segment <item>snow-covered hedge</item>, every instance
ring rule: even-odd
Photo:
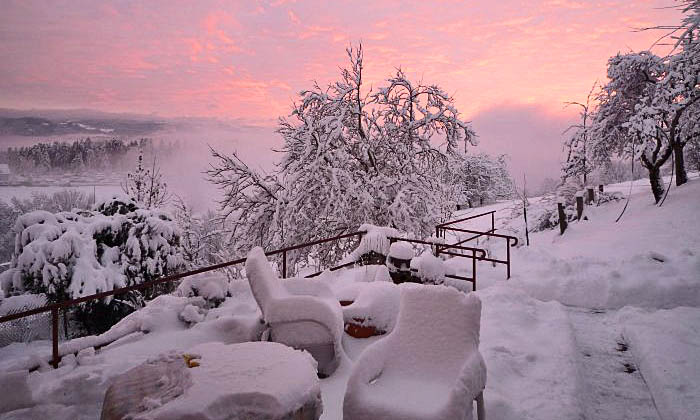
[[[125,197],[115,197],[104,202],[98,203],[93,211],[60,212],[55,214],[44,211],[35,211],[19,216],[14,226],[15,246],[10,269],[0,275],[0,283],[5,296],[27,293],[45,294],[50,302],[72,299],[118,288],[137,284],[173,273],[184,266],[180,244],[180,233],[176,225],[167,214],[161,211],[139,209],[133,201]],[[120,303],[139,306],[149,294],[133,293],[126,297],[118,297]],[[112,299],[105,299],[104,305],[109,305]]]

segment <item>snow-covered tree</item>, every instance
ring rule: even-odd
[[[212,150],[217,162],[209,172],[210,179],[224,190],[224,199],[221,203],[222,213],[232,225],[232,245],[244,251],[254,244],[271,248],[355,230],[364,222],[390,226],[419,235],[430,236],[434,225],[452,212],[455,203],[449,200],[452,190],[443,181],[449,158],[460,150],[460,144],[475,143],[475,136],[468,123],[461,120],[451,97],[437,86],[412,83],[400,69],[374,94],[363,86],[363,55],[361,47],[347,50],[351,66],[342,70],[340,80],[323,89],[315,83],[312,89],[303,91],[289,118],[280,118],[278,131],[284,140],[281,160],[273,173],[261,173],[250,168],[235,154],[227,156]],[[339,258],[338,248],[330,247],[318,258],[332,260]]]
[[[687,142],[697,115],[695,105],[700,98],[700,87],[697,82],[700,72],[700,55],[694,54],[678,53],[666,60],[647,52],[616,55],[608,63],[608,82],[603,88],[595,124],[595,144],[593,148],[594,160],[608,160],[613,156],[629,156],[640,159],[641,164],[648,172],[653,194],[656,201],[660,200],[664,190],[660,174],[661,168],[675,152],[676,159],[677,185],[683,184],[687,179],[682,156],[683,148]]]
[[[140,148],[136,168],[133,172],[128,173],[126,181],[122,186],[122,191],[142,206],[146,208],[157,208],[162,206],[170,200],[171,196],[168,190],[167,185],[164,181],[155,157],[153,157],[153,162],[151,170],[144,167],[143,149]]]
[[[507,155],[501,155],[495,158],[484,154],[469,155],[460,153],[451,156],[449,160],[449,170],[445,172],[444,184],[453,190],[455,202],[459,204],[468,204],[470,207],[481,204],[485,201],[491,201],[501,199],[510,199],[516,191],[507,167]]]
[[[572,125],[566,129],[564,133],[571,132],[570,137],[565,141],[564,146],[567,151],[567,157],[562,166],[562,175],[564,179],[571,177],[581,177],[584,185],[588,184],[588,176],[593,170],[593,165],[588,156],[589,150],[588,145],[590,134],[590,125],[595,112],[594,93],[597,83],[593,84],[586,98],[586,102],[566,102],[567,106],[575,106],[580,107],[580,111],[579,115],[580,119],[579,123]]]
[[[184,260],[190,268],[199,268],[233,259],[233,257],[227,253],[224,244],[225,234],[218,216],[210,210],[203,214],[196,214],[191,207],[181,197],[175,197],[173,217],[181,232],[181,243]]]

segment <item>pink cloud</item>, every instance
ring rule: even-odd
[[[560,112],[563,101],[581,99],[595,79],[604,79],[606,58],[620,51],[649,48],[660,34],[649,32],[633,32],[631,28],[679,21],[678,11],[660,8],[666,0],[635,2],[620,0],[591,3],[580,0],[534,0],[525,9],[515,0],[492,2],[351,2],[291,1],[222,3],[216,0],[184,4],[177,1],[156,0],[143,3],[106,1],[96,5],[86,0],[65,1],[53,8],[38,0],[5,3],[0,19],[3,35],[0,39],[0,107],[99,107],[104,110],[260,119],[271,119],[289,112],[294,93],[309,87],[314,79],[323,85],[337,78],[338,67],[347,64],[344,47],[360,40],[364,41],[366,84],[376,86],[399,65],[413,78],[440,85],[454,95],[460,110],[468,116],[504,103],[533,104]]]

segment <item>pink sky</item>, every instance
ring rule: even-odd
[[[515,126],[499,134],[498,111],[522,119],[519,112],[540,115],[539,124],[552,120],[549,136],[559,135],[574,111],[561,109],[564,101],[583,100],[594,80],[605,78],[606,59],[615,53],[649,48],[660,34],[656,32],[634,32],[632,28],[679,22],[680,12],[665,7],[674,5],[673,0],[552,0],[530,1],[495,0],[487,1],[272,1],[97,1],[77,0],[50,1],[4,0],[0,20],[0,108],[82,108],[169,116],[204,116],[271,124],[278,116],[288,114],[297,91],[310,87],[313,79],[324,85],[338,75],[338,66],[346,64],[345,47],[362,39],[365,51],[366,80],[375,85],[400,65],[412,77],[440,85],[453,95],[465,119],[473,120],[481,138],[495,137],[489,151],[499,151],[499,135],[507,144],[511,135],[523,131]]]
[[[538,104],[558,111],[563,101],[581,98],[595,79],[604,77],[605,59],[616,52],[649,48],[659,33],[633,33],[631,28],[678,21],[678,11],[655,9],[672,4],[670,0],[648,0],[576,1],[572,0],[440,2],[358,1],[339,2],[278,0],[273,2],[251,1],[132,1],[102,2],[75,0],[55,1],[5,0],[0,18],[0,106],[18,108],[87,108],[178,116],[210,116],[256,120],[273,118],[288,112],[296,91],[309,86],[311,81],[327,82],[337,75],[337,66],[345,64],[344,49],[350,42],[364,41],[367,79],[376,82],[400,65],[412,76],[440,84],[455,96],[459,108],[467,117],[499,104]]]

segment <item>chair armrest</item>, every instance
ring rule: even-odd
[[[482,392],[486,385],[487,371],[483,357],[478,350],[474,350],[474,352],[468,356],[459,372],[458,383],[462,385],[454,388],[449,398],[459,401],[471,401]]]
[[[307,321],[322,324],[330,331],[334,340],[338,340],[342,337],[343,325],[343,318],[339,303],[336,301],[332,302],[312,296],[297,296],[293,295],[285,298],[277,300],[270,305],[268,311],[265,315],[265,320],[269,325],[282,324],[286,324],[294,322]]]
[[[366,349],[354,364],[352,372],[347,385],[348,392],[356,392],[359,388],[367,385],[376,378],[380,378],[385,366],[387,357],[392,356],[388,354],[389,348],[388,338],[376,342]]]

